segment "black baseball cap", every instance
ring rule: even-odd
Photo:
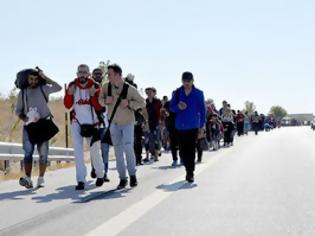
[[[188,72],[184,72],[182,75],[182,80],[187,80],[188,81],[195,80],[193,78],[193,74],[192,73],[187,71]]]

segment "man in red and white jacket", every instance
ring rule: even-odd
[[[77,78],[69,84],[66,90],[64,100],[64,104],[67,109],[71,110],[71,122],[76,168],[76,177],[78,185],[76,186],[76,190],[83,190],[85,187],[87,171],[84,161],[83,142],[83,138],[81,131],[81,125],[94,125],[94,127],[98,127],[99,123],[96,112],[102,109],[102,107],[98,101],[99,90],[95,82],[90,77],[89,67],[84,64],[78,65]],[[100,141],[93,142],[91,143],[92,136],[90,137],[85,137],[90,147],[90,154],[93,166],[94,166],[96,175],[97,175],[96,186],[102,186],[104,179],[104,166],[100,152]]]

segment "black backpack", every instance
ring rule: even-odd
[[[34,69],[26,69],[19,71],[16,76],[15,85],[15,86],[20,89],[24,89],[24,88],[28,87],[28,77],[31,73],[32,74],[38,75],[38,71]],[[41,86],[46,84],[46,81],[40,78],[39,83],[40,87]]]

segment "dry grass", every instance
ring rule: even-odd
[[[0,141],[22,143],[22,136],[21,138],[22,131],[22,123],[15,114],[15,100],[5,99],[0,99],[0,111],[6,111],[2,113],[0,117]],[[49,106],[54,117],[55,122],[59,128],[59,132],[51,141],[50,145],[53,146],[65,147],[65,110],[62,99],[57,99],[49,102]],[[73,146],[72,145],[71,135],[69,135],[69,147]]]
[[[0,110],[3,111],[0,117],[0,141],[9,142],[22,143],[22,123],[15,114],[15,107],[16,99],[13,97],[5,99],[0,99]],[[55,122],[59,128],[59,132],[50,142],[50,146],[66,147],[65,136],[65,109],[63,103],[63,99],[62,98],[58,99],[50,100],[49,105],[50,109],[54,117]],[[23,173],[20,169],[20,162],[10,162],[10,172],[11,173],[7,174],[0,170],[0,180],[17,179],[23,175]],[[74,162],[68,163],[57,164],[56,162],[51,162],[51,164],[48,168],[48,171],[52,171],[61,168],[66,168],[74,166]],[[71,130],[69,126],[69,132],[68,136],[69,140],[69,147],[73,147],[72,144]],[[109,160],[114,159],[113,151],[111,148]],[[90,162],[88,153],[85,153],[86,162]],[[34,175],[38,174],[38,169],[36,166],[33,170]]]

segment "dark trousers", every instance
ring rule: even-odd
[[[244,122],[237,122],[237,128],[238,136],[240,136],[244,134]]]
[[[198,131],[198,129],[193,129],[189,130],[184,130],[186,131],[181,130],[177,130],[178,134],[179,146],[180,151],[182,160],[186,169],[187,174],[193,175],[193,173],[195,169],[195,158],[196,142]]]
[[[203,151],[200,146],[200,144],[197,140],[196,149],[197,147],[197,161],[200,162],[202,161]]]
[[[256,135],[257,135],[259,130],[260,130],[260,126],[259,123],[253,123],[253,130],[254,130]]]
[[[178,159],[178,155],[177,155],[179,147],[178,137],[176,129],[175,128],[173,129],[168,129],[169,133],[170,142],[170,146],[172,155],[173,161],[177,161]],[[179,154],[180,156],[180,153]]]
[[[229,144],[233,142],[234,139],[233,134],[234,126],[232,122],[223,122],[224,128],[224,142],[225,144]]]
[[[135,133],[134,148],[136,159],[136,163],[139,164],[142,162],[142,151],[143,147],[142,142],[142,138],[143,134],[141,126],[135,126]]]

